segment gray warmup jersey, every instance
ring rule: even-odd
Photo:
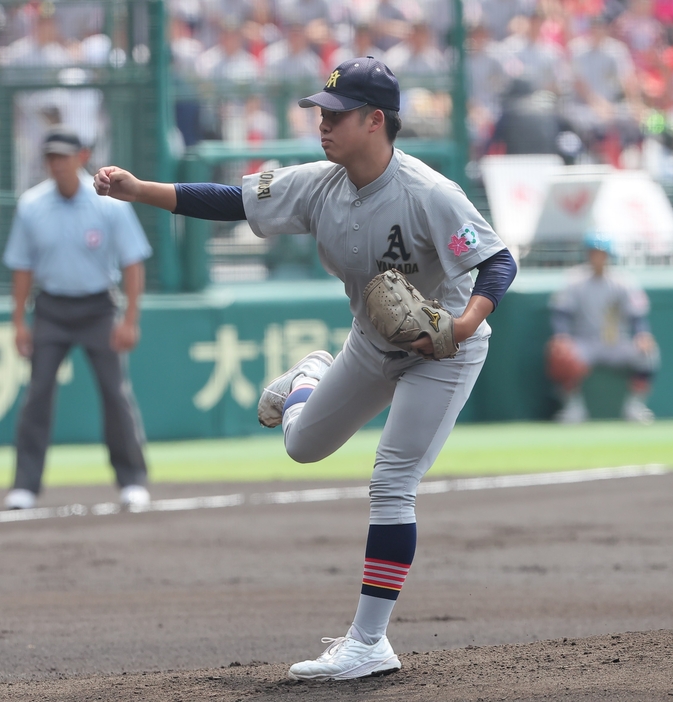
[[[621,273],[609,269],[605,271],[603,277],[596,277],[588,265],[582,265],[570,272],[571,282],[553,296],[549,304],[552,309],[568,314],[572,318],[571,334],[579,339],[613,345],[631,338],[631,318],[642,317],[649,313],[649,301],[645,292],[628,277]]]
[[[455,316],[462,314],[469,300],[473,284],[469,270],[506,247],[458,186],[419,160],[395,149],[390,164],[378,179],[357,191],[343,167],[324,161],[288,167],[244,177],[242,185],[246,216],[255,234],[263,238],[281,234],[312,234],[316,239],[321,262],[328,272],[343,281],[355,321],[372,343],[383,351],[398,351],[378,334],[367,317],[363,301],[363,289],[376,274],[394,267],[403,272],[425,297],[436,299]],[[475,335],[488,336],[491,328],[484,321]]]

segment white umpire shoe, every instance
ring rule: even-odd
[[[288,672],[288,678],[295,680],[342,680],[389,674],[400,669],[402,665],[385,635],[378,642],[372,645],[365,644],[349,636],[334,639],[330,638],[322,638],[322,643],[330,643],[327,648],[316,660],[308,660],[292,665]]]
[[[629,395],[625,400],[622,409],[622,416],[625,420],[648,425],[653,423],[655,419],[655,414],[645,404],[641,398],[635,395]]]
[[[305,376],[319,381],[335,359],[326,351],[313,351],[306,356],[285,373],[274,380],[262,392],[258,405],[258,419],[261,425],[272,428],[281,424],[284,404],[292,389],[293,381],[299,376]]]
[[[35,493],[26,489],[13,489],[9,491],[5,497],[4,504],[5,508],[10,510],[31,509],[35,507],[37,496]]]
[[[146,487],[139,485],[128,485],[120,489],[120,506],[124,509],[132,511],[136,510],[141,511],[149,505],[150,501],[150,495]]]

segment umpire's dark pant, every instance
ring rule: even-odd
[[[27,489],[37,494],[40,490],[46,452],[50,439],[57,370],[71,348],[76,345],[83,346],[97,380],[101,395],[104,420],[104,436],[119,487],[136,484],[145,485],[147,481],[147,468],[143,454],[144,432],[130,384],[124,369],[125,358],[110,348],[110,339],[116,315],[116,307],[110,292],[81,297],[54,296],[41,291],[36,298],[33,329],[33,348],[31,378],[19,418],[17,430],[15,488]]]

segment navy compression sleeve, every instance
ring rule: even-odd
[[[211,183],[175,183],[177,206],[173,213],[186,216],[202,219],[221,221],[234,221],[247,219],[243,205],[242,190],[241,186],[234,186]]]
[[[478,273],[472,293],[483,296],[492,301],[495,309],[516,276],[517,270],[517,265],[508,249],[504,249],[477,265]]]

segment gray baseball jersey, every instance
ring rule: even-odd
[[[620,272],[608,268],[602,277],[596,277],[588,265],[582,265],[571,271],[569,284],[553,295],[550,302],[551,308],[569,315],[572,321],[570,333],[579,339],[613,345],[632,338],[631,323],[632,318],[646,316],[649,311],[649,301],[647,295],[631,278]]]
[[[428,299],[436,298],[454,317],[462,314],[469,300],[473,284],[469,270],[506,247],[458,186],[419,160],[395,149],[390,163],[382,175],[364,188],[356,189],[343,167],[326,161],[293,166],[244,177],[242,182],[245,212],[250,225],[257,236],[266,237],[282,234],[312,234],[316,239],[320,259],[326,270],[343,281],[356,323],[372,343],[382,351],[398,351],[381,337],[368,319],[363,303],[363,290],[375,275],[390,268],[399,269]],[[486,337],[491,332],[484,321],[475,335]]]

